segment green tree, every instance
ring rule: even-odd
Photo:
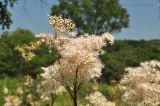
[[[12,22],[12,14],[9,9],[10,7],[12,9],[16,3],[18,3],[19,0],[0,0],[0,26],[2,26],[2,30],[5,29],[9,29],[11,24],[12,24],[13,20]],[[48,0],[38,0],[43,4],[48,5],[48,3],[46,1]],[[25,4],[25,0],[23,0],[24,2]]]
[[[126,67],[134,67],[139,66],[140,63],[144,61],[155,60],[160,60],[160,40],[154,40],[146,41],[142,40],[138,41],[130,40],[122,40],[124,41],[118,40],[120,41],[116,41],[115,44],[110,47],[108,47],[104,50],[106,51],[102,56],[101,54],[101,59],[105,66],[102,73],[102,77],[101,77],[104,82],[108,82],[109,83],[113,80],[119,81],[119,80],[123,74]]]
[[[27,44],[28,43],[33,40],[35,40],[35,39],[32,32],[28,31],[29,30],[17,29],[16,31],[11,33],[12,32],[4,32],[1,34],[0,43],[0,71],[1,75],[4,74],[10,75],[13,76],[19,71],[22,69],[22,65],[21,64],[23,60],[19,54],[14,49],[16,46],[21,45],[25,43]]]
[[[12,32],[3,32],[0,36],[1,36],[0,41],[0,77],[2,77],[4,75],[15,76],[20,75],[24,75],[28,74],[34,76],[39,73],[41,72],[41,67],[44,66],[49,66],[47,65],[53,63],[55,55],[55,53],[49,53],[48,49],[47,47],[42,45],[41,47],[37,49],[36,54],[37,56],[34,57],[33,60],[28,63],[26,63],[19,52],[15,50],[15,47],[18,46],[25,44],[28,44],[33,41],[36,41],[36,39],[31,31],[23,29],[17,29],[16,31]]]
[[[52,6],[50,15],[61,15],[66,18],[70,18],[76,24],[78,32],[81,33],[86,32],[84,33],[96,34],[100,34],[107,31],[110,32],[117,32],[121,31],[122,28],[127,28],[129,23],[129,15],[127,12],[127,10],[120,5],[119,0],[59,0],[59,3],[55,5]]]
[[[8,9],[9,7],[13,8],[14,4],[18,1],[16,0],[1,0],[0,3],[0,24],[2,27],[2,29],[8,28],[9,30],[10,25],[12,22],[11,15],[12,15],[10,11]]]

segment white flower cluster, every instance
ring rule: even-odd
[[[18,96],[14,96],[8,95],[10,96],[5,97],[5,104],[2,106],[20,106],[20,105],[22,102]]]
[[[98,57],[101,51],[102,51],[102,47],[109,43],[113,45],[114,39],[114,38],[111,34],[107,33],[105,33],[100,36],[91,35],[85,34],[79,37],[76,37],[76,33],[69,31],[74,28],[69,26],[75,26],[73,25],[75,24],[71,25],[71,24],[69,20],[64,19],[63,20],[61,16],[59,17],[53,16],[55,17],[49,17],[49,22],[52,26],[57,32],[64,33],[66,32],[68,36],[62,37],[59,33],[54,37],[47,34],[42,34],[38,35],[38,37],[44,39],[43,41],[48,42],[50,42],[46,44],[50,44],[56,51],[58,57],[56,61],[51,65],[45,68],[43,68],[44,72],[41,76],[45,79],[45,82],[50,90],[50,91],[56,93],[59,88],[62,88],[61,84],[68,85],[67,89],[71,92],[74,90],[77,92],[85,81],[88,81],[96,77],[100,77],[101,73],[101,69],[103,68],[103,65]],[[69,23],[70,25],[65,25]],[[72,97],[74,96],[70,93]],[[66,28],[66,27],[70,27],[71,28]]]
[[[101,36],[83,36],[75,38],[71,38],[69,37],[65,39],[59,39],[61,38],[54,39],[53,43],[54,45],[52,46],[56,49],[57,53],[60,57],[52,66],[48,66],[53,68],[55,68],[49,71],[56,71],[54,72],[49,72],[47,73],[52,73],[59,72],[64,79],[62,80],[65,81],[74,81],[75,79],[75,78],[79,80],[77,81],[84,81],[89,80],[95,77],[100,77],[101,73],[101,70],[103,66],[101,62],[98,57],[100,50],[101,52],[102,47],[106,45],[106,42],[113,43],[114,39],[115,38],[111,35],[107,33],[106,33]],[[76,78],[76,70],[78,75]],[[56,77],[55,78],[56,80],[60,80]],[[47,74],[50,75],[51,77],[51,74]],[[53,77],[55,75],[54,73]],[[47,72],[46,70],[45,72]],[[56,75],[58,75],[57,73]],[[47,34],[46,35],[47,37]]]
[[[115,103],[107,100],[104,96],[102,96],[104,95],[99,92],[98,91],[94,92],[93,94],[91,94],[85,98],[85,99],[89,101],[89,104],[85,105],[88,106],[115,106]]]
[[[8,88],[6,87],[4,87],[3,92],[5,96],[4,97],[4,102],[5,102],[3,106],[20,106],[22,102],[20,98],[18,96],[14,95],[10,95],[9,92]],[[17,90],[17,94],[18,92],[19,94],[23,93],[23,92],[19,87]],[[21,91],[20,92],[20,90],[21,90]]]
[[[113,44],[114,40],[114,38],[111,34],[107,33],[105,33],[100,36],[93,35],[89,36],[88,34],[81,35],[80,37],[76,37],[77,34],[75,32],[71,32],[71,31],[75,26],[76,25],[72,24],[70,20],[66,19],[62,19],[61,15],[60,17],[54,16],[50,16],[49,19],[49,24],[52,26],[56,33],[56,35],[54,36],[50,34],[45,34],[43,33],[35,36],[40,39],[40,44],[44,43],[45,44],[56,51],[57,55],[57,60],[51,65],[47,67],[43,67],[44,73],[40,74],[44,79],[43,84],[48,87],[47,88],[49,94],[51,93],[56,95],[60,94],[64,92],[64,88],[62,85],[66,86],[72,98],[73,99],[85,81],[88,81],[96,77],[100,77],[101,73],[101,69],[103,68],[103,65],[98,57],[99,55],[102,51],[102,47],[107,45],[105,44]]]
[[[62,16],[49,16],[49,24],[53,27],[54,31],[62,33],[66,32],[70,32],[71,30],[75,28],[75,24],[72,23],[71,20],[67,19],[63,19]]]
[[[131,104],[135,103],[139,105],[139,106],[148,105],[154,106],[158,106],[159,103],[160,105],[160,61],[153,60],[151,61],[147,61],[140,64],[140,67],[130,67],[125,69],[125,70],[127,73],[122,79],[120,82],[123,86],[122,87],[124,92],[123,99],[126,102]]]
[[[87,51],[89,53],[95,54],[95,56],[99,55],[99,51],[101,51],[102,47],[105,46],[107,41],[109,42],[107,43],[113,44],[114,40],[114,38],[111,34],[107,33],[105,33],[100,36],[94,36],[96,35],[89,36],[85,36],[85,35],[75,38],[71,38],[61,46],[60,47],[62,48],[59,48],[59,51],[61,55],[67,57],[71,55],[74,55],[78,53],[82,53],[83,51]],[[68,53],[70,54],[67,54]]]
[[[65,92],[65,88],[60,84],[61,83],[57,81],[53,78],[57,77],[55,76],[59,77],[57,75],[59,74],[54,71],[50,71],[53,69],[52,66],[50,66],[46,68],[42,68],[45,72],[40,75],[44,78],[44,82],[43,80],[42,85],[46,88],[44,88],[46,93],[48,94],[46,95],[52,95],[50,94],[58,95],[63,94],[61,93]]]
[[[26,80],[25,84],[27,87],[31,87],[33,85],[33,81],[32,77],[28,75],[27,77],[26,75]]]

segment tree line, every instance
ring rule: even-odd
[[[15,47],[19,45],[28,44],[31,42],[36,40],[33,33],[31,31],[24,29],[17,29],[16,31],[12,32],[3,32],[0,36],[0,77],[2,78],[6,76],[14,77],[20,75],[30,75],[35,76],[40,73],[42,72],[41,67],[43,66],[47,66],[55,61],[56,57],[56,55],[54,51],[52,51],[51,54],[46,46],[40,46],[36,52],[36,56],[29,62],[27,64],[18,51],[15,50]],[[101,60],[105,66],[102,72],[102,77],[98,80],[109,83],[113,81],[114,80],[118,82],[124,72],[124,68],[128,67],[137,66],[140,64],[138,63],[148,60],[160,60],[160,40],[148,40],[150,41],[141,40],[137,41],[133,40],[116,40],[115,44],[106,48],[104,48],[105,53],[102,55],[100,55]]]

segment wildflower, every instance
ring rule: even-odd
[[[115,103],[113,102],[108,101],[100,92],[97,91],[93,93],[86,97],[85,99],[89,101],[89,105],[88,103],[87,106],[115,106]]]
[[[43,90],[42,89],[42,85],[41,84],[37,84],[36,89],[37,87],[36,91],[37,89],[37,93],[41,93]]]
[[[29,105],[34,106],[40,106],[40,103],[37,101],[33,101],[29,103],[31,104]]]
[[[129,72],[121,79],[120,83],[123,85],[122,90],[124,91],[124,95],[122,96],[123,100],[123,101],[128,102],[131,104],[133,104],[135,103],[141,106],[145,104],[146,105],[158,106],[159,103],[160,105],[159,99],[160,101],[160,69],[160,62],[155,60],[150,60],[152,61],[146,61],[142,63],[141,63],[139,67],[129,67],[124,70],[127,72]]]
[[[69,32],[68,36],[71,37],[76,37],[77,33],[73,32]]]
[[[44,86],[44,91],[45,89],[44,93],[45,91],[48,95],[52,94],[57,95],[63,94],[61,93],[65,92],[65,88],[57,81],[53,79],[46,79],[42,82],[42,86]],[[47,85],[47,89],[46,87]]]
[[[62,37],[62,34],[57,34],[56,37],[51,39],[52,45],[54,49],[55,49],[58,56],[58,57],[57,61],[53,64],[45,68],[42,68],[45,70],[42,76],[47,79],[46,82],[52,81],[48,84],[52,85],[56,85],[56,81],[57,82],[66,86],[67,86],[67,90],[69,91],[70,95],[74,101],[75,105],[77,104],[75,99],[77,95],[77,93],[83,84],[85,82],[90,80],[94,78],[99,78],[101,74],[101,70],[103,67],[103,65],[98,57],[100,52],[102,51],[102,47],[109,43],[112,44],[114,41],[114,37],[110,34],[106,33],[101,36],[96,36],[92,35],[92,36],[85,35],[78,37],[73,37],[72,33],[70,31],[75,27],[69,27],[73,25],[68,25],[66,24],[71,24],[69,20],[62,19],[62,17],[52,16],[50,17],[49,18],[49,22],[56,32],[65,33],[69,33],[67,37]]]
[[[8,95],[10,96],[7,96],[4,98],[5,100],[4,106],[20,106],[20,105],[22,102],[18,96],[14,96]]]
[[[42,101],[46,101],[50,100],[49,96],[47,95],[45,94],[47,93],[42,93],[40,97],[40,98]]]
[[[71,20],[67,19],[63,19],[62,16],[49,16],[49,24],[53,27],[54,31],[62,33],[66,32],[70,32],[71,30],[75,28],[75,24],[72,23]]]
[[[6,95],[9,93],[8,88],[5,86],[3,89],[3,93]]]
[[[18,87],[17,90],[17,94],[21,95],[22,93],[23,95],[23,91],[22,87]]]
[[[95,78],[99,78],[101,75],[101,70],[103,67],[103,65],[98,57],[100,53],[101,51],[102,53],[102,47],[106,46],[108,44],[113,44],[114,40],[114,38],[111,34],[107,33],[102,34],[102,36],[98,36],[85,34],[79,37],[76,37],[76,33],[72,32],[71,31],[75,28],[75,24],[72,23],[71,20],[67,19],[63,19],[62,16],[49,16],[49,23],[53,28],[56,33],[54,37],[50,34],[45,34],[43,33],[35,36],[40,39],[40,44],[46,44],[50,49],[54,49],[56,51],[57,55],[57,60],[51,65],[47,67],[43,67],[44,73],[41,74],[44,80],[43,82],[44,86],[48,86],[47,87],[48,94],[52,94],[56,95],[60,94],[65,91],[63,86],[66,86],[67,89],[74,102],[74,106],[77,106],[77,93],[82,86],[85,82]],[[32,86],[32,79],[28,76],[26,84],[28,87]],[[33,55],[31,51],[30,54],[29,58],[30,60]],[[38,46],[34,47],[33,45],[32,49],[28,48],[29,51],[33,49],[33,50]],[[24,58],[26,54],[22,54]]]
[[[33,78],[32,80],[31,76],[26,76],[26,81],[25,85],[28,87],[31,87],[33,84]]]
[[[32,101],[33,97],[31,93],[30,92],[27,96],[27,100],[30,101]]]
[[[108,41],[113,42],[114,39],[110,39],[112,35],[106,34],[103,36],[93,36],[73,38],[68,38],[68,41],[64,42],[61,44],[54,45],[59,49],[56,49],[61,58],[58,60],[52,65],[48,67],[48,74],[47,73],[47,71],[45,71],[47,75],[46,75],[47,77],[51,77],[51,75],[53,79],[53,77],[58,81],[62,80],[61,79],[59,74],[62,74],[63,78],[64,78],[62,82],[64,81],[68,81],[70,80],[71,82],[76,79],[78,79],[78,81],[83,82],[91,79],[95,77],[100,77],[101,73],[101,69],[103,68],[103,65],[99,59],[98,60],[99,51],[101,51],[101,49],[105,44],[106,39],[109,38]],[[75,77],[77,68],[78,72],[77,78]]]

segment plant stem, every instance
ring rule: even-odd
[[[51,102],[50,106],[54,106],[55,96],[51,95]]]
[[[77,106],[77,92],[75,92],[74,95],[74,100],[73,98],[74,106]]]

